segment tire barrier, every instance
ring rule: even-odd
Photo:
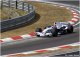
[[[7,3],[10,2],[10,0],[7,1],[7,0],[5,0],[5,1],[3,0],[4,1],[4,3],[2,3],[3,4],[3,6],[7,6],[7,7],[9,6],[14,8],[14,7],[18,9],[25,10],[25,11],[28,11],[28,13],[27,12],[25,16],[19,16],[20,17],[12,18],[12,19],[7,19],[7,20],[0,21],[1,28],[0,28],[1,32],[5,31],[13,28],[18,27],[30,21],[30,20],[34,19],[35,16],[35,11],[32,5],[29,4],[22,1],[20,1],[20,3],[22,3],[22,5],[21,4],[19,4],[19,1],[17,2],[17,1],[14,1],[10,3]],[[15,2],[18,3],[17,6],[15,6]],[[13,3],[11,4],[11,3]],[[14,5],[13,4],[14,4]],[[2,5],[1,5],[2,6]]]

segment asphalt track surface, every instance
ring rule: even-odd
[[[77,25],[75,30],[74,33],[71,34],[61,35],[57,37],[45,38],[41,38],[43,39],[39,41],[35,41],[31,43],[26,43],[18,45],[10,46],[9,46],[6,48],[2,48],[1,50],[1,52],[2,50],[1,55],[11,54],[14,53],[25,52],[34,50],[48,48],[58,46],[72,43],[77,42],[79,42],[79,28],[76,28],[80,25]]]
[[[79,6],[79,0],[71,0],[73,1],[69,0],[45,0],[43,1],[47,1],[54,2],[52,1],[57,2],[67,4],[74,5],[75,6]]]

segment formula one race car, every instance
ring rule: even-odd
[[[55,22],[53,26],[48,26],[43,29],[43,30],[40,28],[38,28],[35,30],[36,34],[37,37],[46,36],[51,36],[55,37],[59,35],[60,33],[60,35],[68,33],[72,33],[73,31],[73,27],[70,23],[66,22],[56,22],[56,24]]]

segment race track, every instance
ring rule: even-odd
[[[72,43],[79,42],[79,24],[75,26],[75,30],[74,33],[71,34],[61,35],[57,37],[45,38],[42,39],[31,43],[26,43],[22,44],[15,46],[17,45],[13,46],[8,46],[7,48],[3,48],[1,49],[2,53],[1,51],[2,55],[4,55],[9,54],[22,52],[35,50],[40,49],[52,47],[63,45]]]
[[[35,42],[28,44],[30,43],[26,44],[28,43],[17,45],[19,46],[15,46],[15,49],[12,45],[12,47],[10,46],[9,48],[5,49],[2,48],[2,55],[5,54],[15,53],[19,52],[30,51],[40,49],[52,47],[58,46],[66,44],[78,42],[79,40],[79,36],[78,38],[79,35],[78,30],[76,31],[72,34],[69,34],[65,35],[52,38],[48,39],[50,38],[48,38]]]

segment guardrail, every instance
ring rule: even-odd
[[[10,8],[14,7],[14,8],[23,10],[28,11],[28,14],[27,12],[25,16],[21,16],[10,19],[5,20],[1,21],[0,20],[1,28],[0,29],[2,32],[17,26],[17,28],[20,24],[20,26],[25,23],[31,21],[29,20],[34,19],[35,15],[35,11],[32,5],[29,4],[23,1],[17,0],[1,0],[1,4],[0,6],[2,9],[3,6],[12,7]]]

